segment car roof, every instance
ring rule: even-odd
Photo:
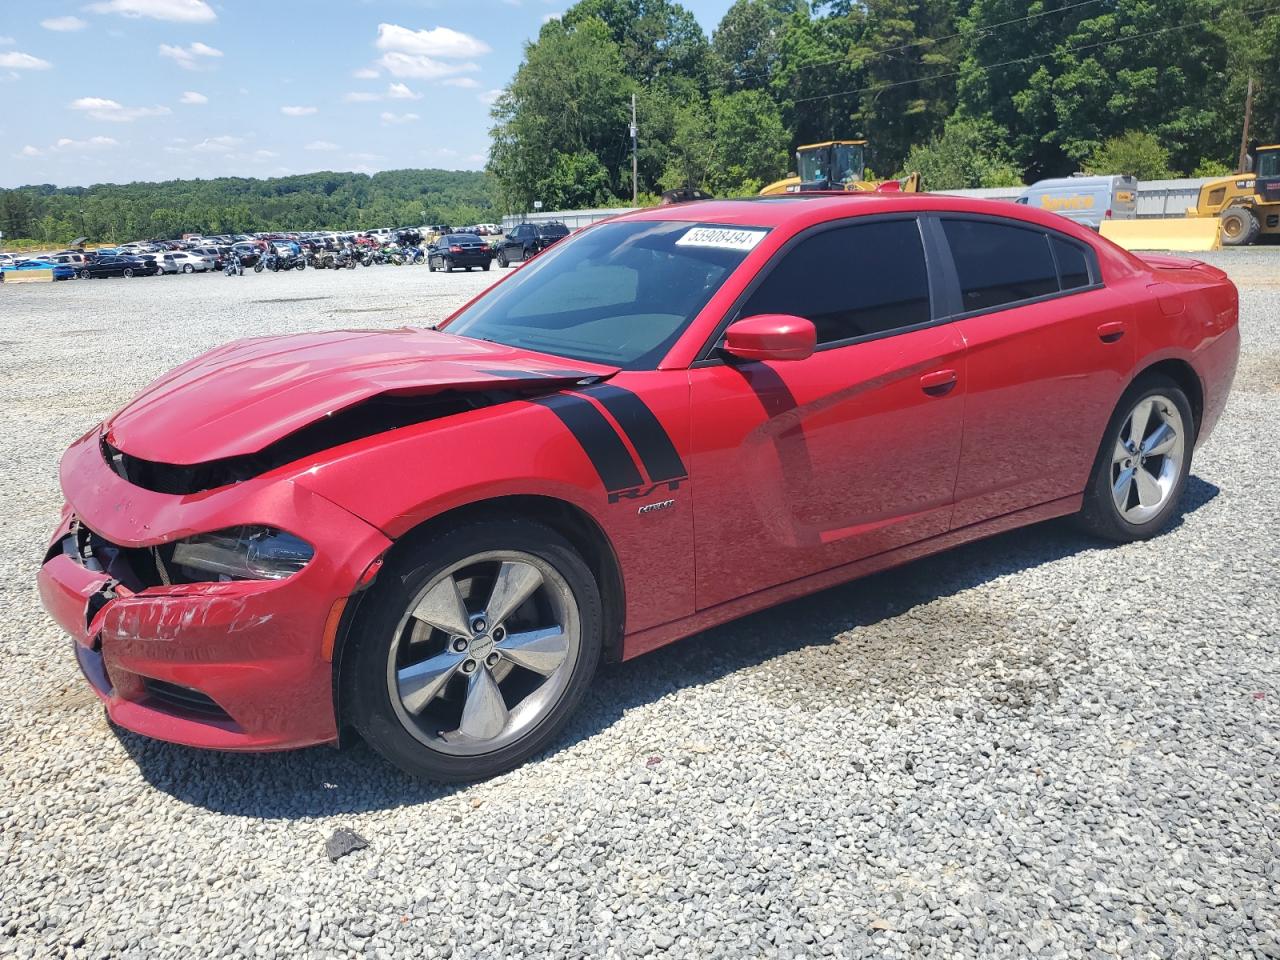
[[[935,212],[980,214],[1025,222],[1079,236],[1082,230],[1060,215],[1011,202],[954,196],[938,193],[863,193],[851,192],[812,192],[743,199],[698,201],[654,207],[620,215],[616,220],[700,222],[747,227],[803,229],[816,224],[853,217],[903,213]]]

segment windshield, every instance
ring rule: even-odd
[[[1258,155],[1257,172],[1257,176],[1263,178],[1280,177],[1280,150],[1276,150]]]
[[[634,221],[601,224],[553,246],[451,321],[446,328],[451,333],[527,349],[629,369],[647,369],[656,364],[744,258],[768,234],[765,228],[740,228],[672,221]]]
[[[808,183],[826,180],[841,184],[861,180],[864,174],[863,149],[861,145],[838,144],[820,149],[802,151],[799,158],[799,175],[802,181]]]

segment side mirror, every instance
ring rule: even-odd
[[[725,353],[743,360],[754,361],[779,361],[802,360],[812,355],[816,347],[816,331],[812,322],[805,318],[781,314],[765,314],[738,320],[727,328],[723,349]]]

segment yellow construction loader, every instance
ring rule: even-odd
[[[1195,207],[1188,208],[1187,215],[1193,218],[1217,218],[1220,224],[1222,245],[1241,246],[1251,244],[1263,235],[1280,236],[1280,144],[1259,147],[1255,153],[1254,172],[1239,174],[1210,181],[1201,187]]]
[[[914,172],[902,180],[870,181],[865,179],[865,156],[867,140],[840,140],[802,146],[796,152],[797,173],[770,184],[760,191],[761,196],[828,190],[863,192],[920,192],[920,175]]]

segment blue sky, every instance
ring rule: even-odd
[[[568,0],[80,0],[75,2],[0,1],[0,188],[32,183],[67,185],[230,175],[270,176],[327,169],[364,171],[410,167],[482,168],[488,147],[489,103],[518,67],[524,43],[535,37],[543,20],[564,10]],[[709,33],[731,0],[684,0]]]

